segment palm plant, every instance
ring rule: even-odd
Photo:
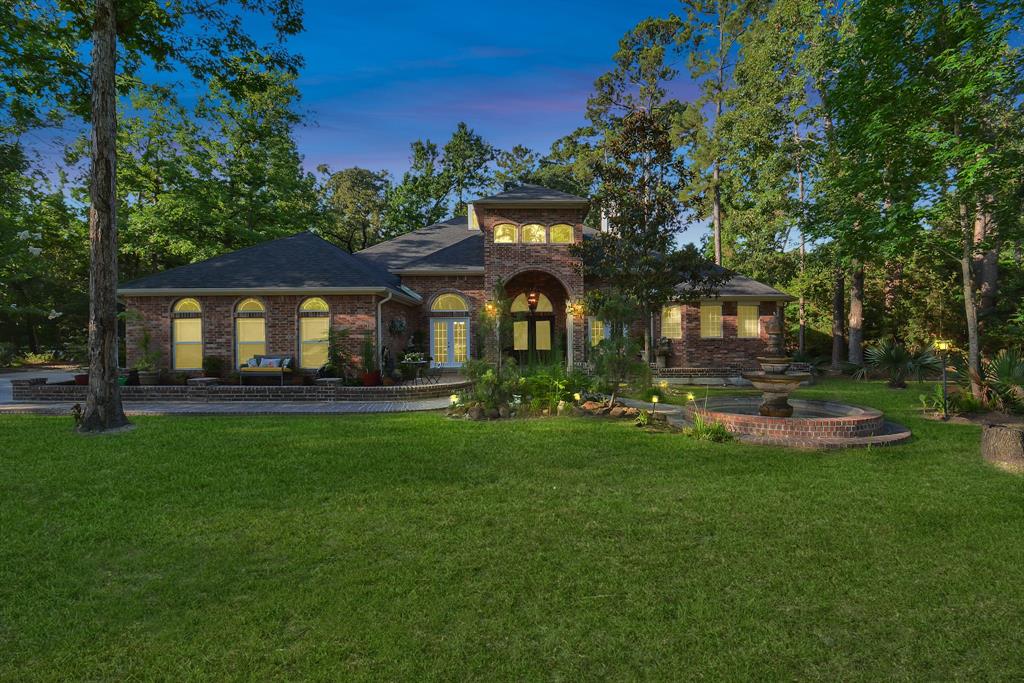
[[[854,372],[854,379],[864,379],[869,370],[887,375],[889,386],[895,388],[905,388],[907,378],[912,376],[920,382],[926,372],[936,372],[941,370],[941,362],[934,354],[930,345],[916,349],[909,349],[894,338],[885,338],[865,350],[865,363]]]
[[[1024,406],[1024,357],[1018,349],[1003,349],[990,360],[984,363],[982,367],[989,402],[1001,410],[1019,409]]]

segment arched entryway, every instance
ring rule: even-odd
[[[548,273],[536,269],[518,273],[506,283],[505,290],[510,302],[510,309],[512,320],[512,333],[509,348],[505,349],[506,354],[514,357],[521,364],[561,362],[566,358],[567,346],[566,323],[566,305],[568,296],[565,288],[557,278]]]

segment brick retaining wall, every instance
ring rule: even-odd
[[[395,401],[445,397],[468,388],[471,383],[463,381],[432,385],[410,385],[363,387],[328,384],[309,386],[247,386],[229,385],[207,386],[121,386],[123,401],[179,401],[202,402],[233,401]],[[88,387],[74,384],[48,384],[30,380],[12,380],[14,401],[43,402],[85,402]]]
[[[707,421],[721,423],[730,433],[778,439],[801,440],[828,438],[852,438],[869,436],[880,433],[884,428],[884,417],[881,412],[871,409],[864,409],[858,414],[839,417],[805,418],[776,418],[752,415],[721,412],[699,408],[687,407],[685,410],[690,418],[697,414]]]

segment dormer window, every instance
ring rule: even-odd
[[[550,242],[554,244],[569,244],[573,243],[574,230],[572,225],[566,224],[555,224],[550,227]]]
[[[494,226],[494,243],[516,243],[516,226],[511,224],[505,224],[499,224]]]
[[[536,224],[524,224],[521,229],[521,240],[524,244],[547,243],[547,232],[544,225]]]

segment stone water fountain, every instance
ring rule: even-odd
[[[766,348],[766,355],[757,358],[762,370],[744,373],[741,376],[751,382],[756,389],[762,391],[762,401],[758,410],[760,415],[770,417],[792,417],[794,410],[788,401],[790,394],[804,381],[812,377],[810,372],[789,371],[792,359],[784,355],[783,342],[783,329],[780,317],[777,313],[765,325],[768,340]]]
[[[812,376],[809,372],[789,371],[793,360],[784,354],[782,320],[777,314],[765,325],[768,339],[765,355],[757,358],[762,370],[741,374],[762,392],[762,397],[723,395],[692,401],[683,409],[687,419],[692,421],[699,417],[705,421],[719,423],[743,442],[813,448],[836,448],[892,445],[909,439],[912,433],[904,427],[887,421],[879,410],[831,401],[797,400],[789,401],[790,394],[805,380]]]

